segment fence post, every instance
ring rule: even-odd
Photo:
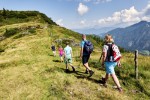
[[[135,50],[135,59],[134,57],[135,65],[135,78],[138,79],[138,50]]]

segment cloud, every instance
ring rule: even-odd
[[[143,19],[141,20],[150,21],[150,17],[145,16],[141,18]]]
[[[150,15],[150,1],[145,9],[143,9],[143,14],[148,15]]]
[[[102,18],[98,19],[93,19],[93,21],[89,20],[82,20],[78,22],[77,22],[73,25],[72,26],[72,28],[91,28],[96,26],[99,27],[110,27],[114,26],[119,27],[125,27],[139,22],[144,20],[145,21],[150,21],[150,1],[143,9],[139,10],[138,10],[133,6],[132,6],[129,8],[123,9],[119,11],[114,12],[113,14],[107,17]],[[80,3],[78,8],[78,12],[81,16],[82,15],[88,12],[88,9],[85,13],[85,10],[81,10],[81,5],[82,5],[84,4]],[[103,0],[83,0],[89,2],[100,1],[98,2],[103,1]],[[106,2],[110,1],[109,2],[113,0],[109,0]],[[71,25],[69,26],[70,28],[71,26]],[[80,7],[80,11],[79,9]],[[107,0],[104,0],[105,1]]]
[[[80,23],[81,25],[85,25],[86,24],[86,20],[81,20]]]
[[[89,2],[94,4],[105,3],[113,1],[111,0],[65,0],[71,2],[72,1],[79,2],[83,2],[88,3]],[[64,0],[60,0],[58,1],[62,1]]]
[[[58,19],[56,22],[58,25],[63,26],[63,22],[62,24],[63,20],[64,19]]]
[[[113,1],[111,0],[93,0],[94,2],[94,4],[104,3]]]
[[[138,22],[142,20],[144,20],[148,21],[150,19],[147,15],[146,17],[148,10],[149,12],[149,6],[148,6],[142,11],[140,11],[136,10],[134,6],[130,7],[129,9],[125,9],[118,12],[114,12],[112,16],[105,18],[100,19],[97,21],[99,25],[107,25],[105,26],[109,25],[113,25],[123,23],[132,24]]]
[[[83,2],[90,2],[92,0],[83,0]]]
[[[80,15],[83,15],[89,11],[89,8],[85,5],[81,3],[80,2],[77,10]]]

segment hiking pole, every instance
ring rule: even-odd
[[[99,63],[101,61],[103,54],[103,52],[102,52],[99,59]],[[104,70],[104,66],[100,65],[99,71],[100,70]]]
[[[99,59],[99,63],[100,62],[103,55],[103,54],[102,52]]]

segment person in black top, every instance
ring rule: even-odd
[[[102,77],[102,79],[104,86],[108,86],[107,85],[106,83],[110,75],[111,75],[112,79],[113,79],[115,84],[116,84],[118,91],[121,92],[123,91],[121,87],[120,83],[115,73],[115,68],[117,64],[119,68],[120,66],[121,68],[121,64],[119,59],[116,63],[116,61],[113,61],[113,57],[112,54],[113,56],[112,51],[112,45],[114,41],[111,35],[107,34],[105,37],[105,43],[103,47],[102,66],[105,67],[106,73],[105,78]]]
[[[52,44],[51,49],[53,53],[54,56],[56,56],[56,49],[54,44]]]

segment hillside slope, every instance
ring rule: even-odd
[[[94,41],[97,40],[91,36],[88,37],[93,43],[95,46],[94,52],[92,53],[91,58],[89,63],[91,67],[95,73],[91,78],[87,78],[88,75],[84,74],[85,69],[82,65],[78,57],[80,49],[78,45],[76,46],[72,46],[74,58],[73,63],[76,67],[76,73],[72,73],[68,74],[64,72],[65,68],[65,64],[59,62],[59,56],[53,57],[50,47],[52,42],[58,46],[55,41],[58,39],[66,40],[66,39],[75,41],[75,43],[79,44],[81,39],[81,35],[77,33],[54,24],[49,24],[45,22],[34,22],[30,21],[32,22],[27,22],[14,24],[4,25],[0,27],[0,36],[4,37],[0,42],[1,51],[0,54],[0,80],[1,78],[0,87],[0,100],[8,100],[12,99],[17,100],[23,100],[27,99],[32,100],[63,100],[61,99],[70,100],[70,99],[77,100],[99,100],[103,99],[110,100],[126,100],[141,99],[148,100],[150,95],[150,88],[149,80],[150,76],[148,68],[149,70],[150,62],[149,64],[150,57],[139,56],[139,79],[137,82],[134,78],[134,64],[133,60],[134,56],[132,53],[123,53],[122,64],[122,68],[117,67],[116,73],[119,77],[122,86],[124,90],[124,94],[120,94],[115,90],[111,87],[114,85],[113,80],[110,79],[108,83],[108,89],[99,84],[98,81],[101,77],[105,75],[104,69],[100,67],[100,63],[98,63],[99,58],[101,53],[101,44],[97,44],[98,41]],[[61,45],[64,47],[63,41]]]

